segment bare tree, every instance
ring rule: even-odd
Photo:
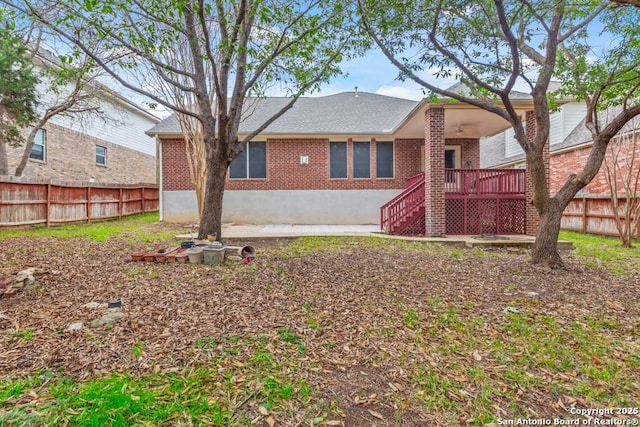
[[[610,195],[616,228],[623,247],[631,247],[633,238],[640,239],[640,120],[634,120],[625,132],[615,137],[608,146],[609,155],[605,157],[604,164],[605,177],[610,191]],[[625,200],[622,204],[620,199]]]
[[[37,121],[32,125],[23,147],[23,153],[14,173],[16,177],[22,176],[34,145],[37,134],[51,119],[57,116],[69,116],[80,120],[84,117],[96,115],[108,119],[100,108],[99,98],[104,95],[104,86],[98,82],[99,74],[94,72],[94,63],[87,57],[83,57],[81,61],[70,63],[62,62],[59,58],[45,50],[38,39],[36,44],[31,48],[31,53],[34,63],[39,64],[40,72],[41,91],[40,98],[40,110]]]

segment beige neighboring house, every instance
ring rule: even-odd
[[[24,178],[41,178],[69,182],[109,183],[118,184],[157,183],[156,162],[156,141],[144,132],[158,123],[160,119],[125,97],[106,88],[100,90],[95,102],[103,114],[81,115],[58,115],[53,117],[38,133],[28,162],[23,173]],[[40,82],[37,88],[40,98],[39,114],[55,103],[56,94],[51,93],[46,82]],[[9,170],[12,175],[24,152],[24,147],[12,148],[7,146]],[[55,64],[57,58],[51,52],[43,51],[36,59],[36,72],[46,63]]]

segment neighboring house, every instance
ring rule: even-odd
[[[104,87],[98,93],[95,102],[102,114],[81,115],[69,114],[55,116],[39,131],[23,176],[69,181],[128,184],[157,182],[156,163],[156,147],[155,140],[145,134],[146,130],[158,123],[159,119],[123,96]],[[47,108],[54,100],[56,94],[49,92],[47,82],[41,82],[37,88],[41,101],[40,109]],[[13,173],[24,151],[23,146],[15,149],[8,147],[9,170]],[[35,60],[36,68],[55,64],[56,58],[49,52],[41,51]]]
[[[381,222],[381,206],[383,228],[396,234],[418,234],[435,236],[497,231],[520,233],[535,231],[538,223],[525,203],[531,196],[524,193],[524,172],[512,171],[487,175],[480,168],[480,137],[499,133],[509,127],[507,122],[495,115],[466,104],[444,100],[435,104],[366,93],[348,92],[323,97],[299,99],[292,108],[249,143],[249,147],[231,163],[227,177],[222,221],[243,223],[350,224],[372,224]],[[189,177],[184,140],[176,116],[170,116],[146,133],[158,138],[160,149],[161,216],[165,221],[192,221],[197,219],[196,199]],[[288,102],[286,98],[251,99],[245,106],[246,118],[240,125],[240,135],[246,135]],[[488,210],[511,213],[510,225],[496,228],[495,216],[492,225],[480,218]],[[512,99],[523,116],[532,109],[530,95],[514,93]],[[504,188],[510,182],[512,194],[503,201],[493,188]]]
[[[584,103],[571,102],[562,106],[558,112],[552,114],[550,118],[551,124],[549,149],[550,153],[550,175],[549,179],[550,191],[554,193],[558,191],[566,181],[568,176],[572,174],[578,174],[584,166],[590,153],[592,145],[592,137],[584,122],[585,118],[586,108]],[[513,130],[508,130],[503,133],[481,140],[480,146],[481,153],[480,162],[482,168],[525,168],[525,156],[521,148],[513,138]],[[590,183],[581,191],[579,195],[588,195],[607,196],[611,193],[606,178],[605,164]],[[637,121],[632,121],[612,140],[612,144],[622,136],[632,133],[636,134],[640,131]],[[613,109],[599,114],[600,123],[606,123],[615,111]],[[640,165],[640,141],[635,145],[636,155],[636,163]],[[611,155],[609,151],[607,158],[611,165]],[[626,153],[621,153],[620,159],[624,158]],[[618,188],[622,190],[622,183],[619,182]],[[617,178],[622,179],[622,175]]]

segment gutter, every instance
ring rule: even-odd
[[[161,141],[160,137],[156,135],[156,140],[157,154],[156,159],[158,159],[158,167],[159,199],[159,221],[163,223],[163,209],[164,205],[163,200],[163,161],[162,156]]]

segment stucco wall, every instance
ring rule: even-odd
[[[261,190],[227,190],[224,195],[223,222],[253,224],[379,224],[380,206],[398,194],[399,190]],[[192,222],[197,220],[195,195],[193,191],[164,191],[162,195],[163,199],[163,220],[169,222]]]

